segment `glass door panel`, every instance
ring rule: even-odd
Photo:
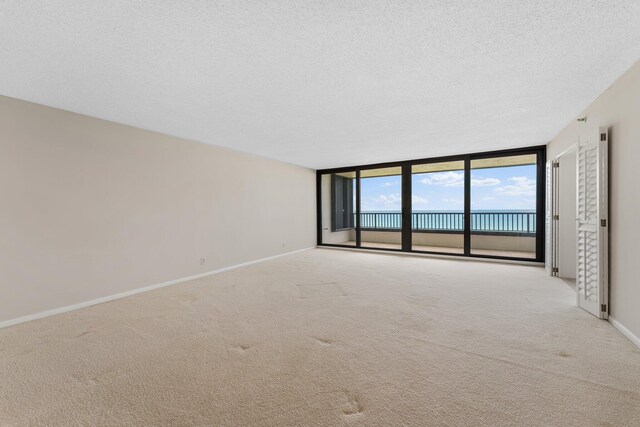
[[[328,244],[351,246],[356,246],[355,220],[356,208],[356,172],[350,172],[330,173],[321,175],[322,237],[322,244]]]
[[[402,168],[398,167],[360,170],[361,209],[360,218],[361,246],[369,248],[402,249]]]
[[[471,254],[476,255],[531,259],[536,259],[537,187],[537,154],[519,155],[476,159],[471,161]]]
[[[464,254],[464,160],[450,162],[430,163],[412,165],[411,173],[412,207],[411,216],[412,250],[417,251],[460,254]]]

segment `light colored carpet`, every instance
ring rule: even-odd
[[[610,426],[636,425],[640,424],[640,351],[610,325],[575,307],[574,291],[561,280],[547,277],[542,268],[317,249],[105,304],[0,330],[0,424],[19,425],[453,425]]]

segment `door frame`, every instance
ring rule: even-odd
[[[545,238],[547,248],[545,262],[549,275],[554,276],[558,276],[559,270],[558,258],[559,248],[559,222],[557,218],[559,214],[559,199],[560,195],[559,184],[559,174],[560,160],[565,156],[573,152],[577,152],[577,144],[573,144],[548,161],[547,165],[550,169],[547,173],[547,179],[549,180],[546,184],[546,188],[548,192],[545,196],[546,202],[550,202],[545,207],[545,216],[550,215],[546,223]],[[576,206],[577,204],[577,169],[575,181],[576,189]]]

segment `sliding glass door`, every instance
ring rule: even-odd
[[[412,251],[459,254],[464,254],[464,161],[416,164],[411,166],[411,233]]]
[[[544,211],[544,173],[545,147],[535,147],[491,153],[470,154],[436,159],[425,159],[320,171],[317,175],[318,229],[318,244],[323,245],[457,255],[464,256],[514,259],[542,261],[544,256],[544,223],[540,212]]]
[[[360,216],[361,247],[402,250],[402,167],[391,167],[389,168],[367,169],[360,171],[360,191],[361,197]]]
[[[321,210],[321,242],[327,244],[349,246],[356,246],[356,171],[348,171],[342,172],[322,174],[320,178]]]
[[[471,160],[471,254],[502,257],[532,259],[536,259],[537,201],[538,186],[537,177],[537,154],[519,155],[481,158]]]

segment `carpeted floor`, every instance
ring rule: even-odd
[[[547,277],[542,268],[534,267],[317,249],[97,306],[0,330],[0,425],[303,425],[598,426],[640,425],[640,350],[608,324],[575,307],[574,291],[561,280]]]

